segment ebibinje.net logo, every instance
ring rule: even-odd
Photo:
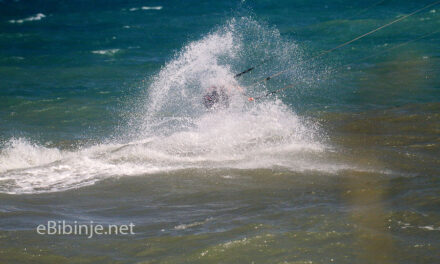
[[[86,224],[75,221],[73,223],[69,223],[64,220],[60,221],[49,221],[45,224],[41,224],[37,226],[36,230],[38,234],[43,235],[80,235],[87,236],[87,238],[91,238],[95,236],[106,235],[134,235],[135,233],[133,229],[135,225],[132,223],[120,225],[112,224],[108,224],[104,225],[95,223],[92,221]]]

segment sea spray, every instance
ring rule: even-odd
[[[247,102],[247,95],[264,94],[269,88],[265,84],[251,85],[255,80],[280,67],[293,68],[285,76],[281,76],[279,80],[286,82],[304,79],[300,73],[300,52],[294,43],[283,41],[277,31],[261,25],[249,18],[231,20],[200,39],[189,43],[155,75],[151,77],[145,96],[135,102],[127,118],[126,126],[120,131],[122,135],[118,139],[104,140],[100,143],[68,150],[41,146],[23,139],[13,140],[0,153],[1,166],[0,180],[8,184],[0,184],[0,191],[10,193],[28,193],[58,191],[90,185],[102,179],[125,176],[159,173],[187,169],[200,169],[204,170],[225,168],[250,169],[281,167],[296,171],[308,169],[334,171],[334,165],[317,160],[316,153],[320,153],[327,148],[322,141],[322,132],[317,128],[316,123],[298,115],[277,97],[270,97],[254,102]],[[207,88],[213,85],[231,87],[229,108],[208,111],[202,104],[202,97]],[[247,76],[235,79],[235,73],[263,59],[271,60]],[[245,94],[234,88],[241,85]]]

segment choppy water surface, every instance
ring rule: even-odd
[[[173,1],[96,3],[63,1],[35,3],[3,0],[0,4],[0,77],[0,263],[334,263],[435,263],[439,261],[440,237],[440,136],[439,37],[436,33],[440,8],[435,6],[339,51],[311,60],[319,51],[326,50],[426,5],[428,1],[403,3],[392,1],[365,2],[327,1],[186,2]],[[35,228],[49,220],[84,223],[119,224],[135,223],[135,235],[104,236],[38,235]],[[211,85],[242,86],[247,96],[258,97],[289,84],[294,86],[276,95],[252,102],[235,90],[230,94],[230,108],[206,110],[202,104],[202,94]],[[235,74],[254,65],[260,65],[239,79]],[[256,82],[285,69],[285,73],[266,82]],[[392,48],[415,39],[401,48]]]

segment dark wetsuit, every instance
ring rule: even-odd
[[[214,107],[220,107],[225,108],[229,107],[229,97],[223,89],[217,90],[219,89],[215,89],[205,94],[203,98],[203,104],[204,104],[206,108],[210,109]]]

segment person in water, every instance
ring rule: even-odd
[[[215,107],[228,108],[229,106],[229,95],[227,95],[231,92],[226,90],[225,87],[221,87],[211,86],[207,93],[205,94],[203,98],[203,102],[204,106],[208,109]],[[243,88],[239,86],[235,88],[240,91],[243,95],[244,91]],[[250,97],[247,99],[250,101],[254,101],[254,98]]]

